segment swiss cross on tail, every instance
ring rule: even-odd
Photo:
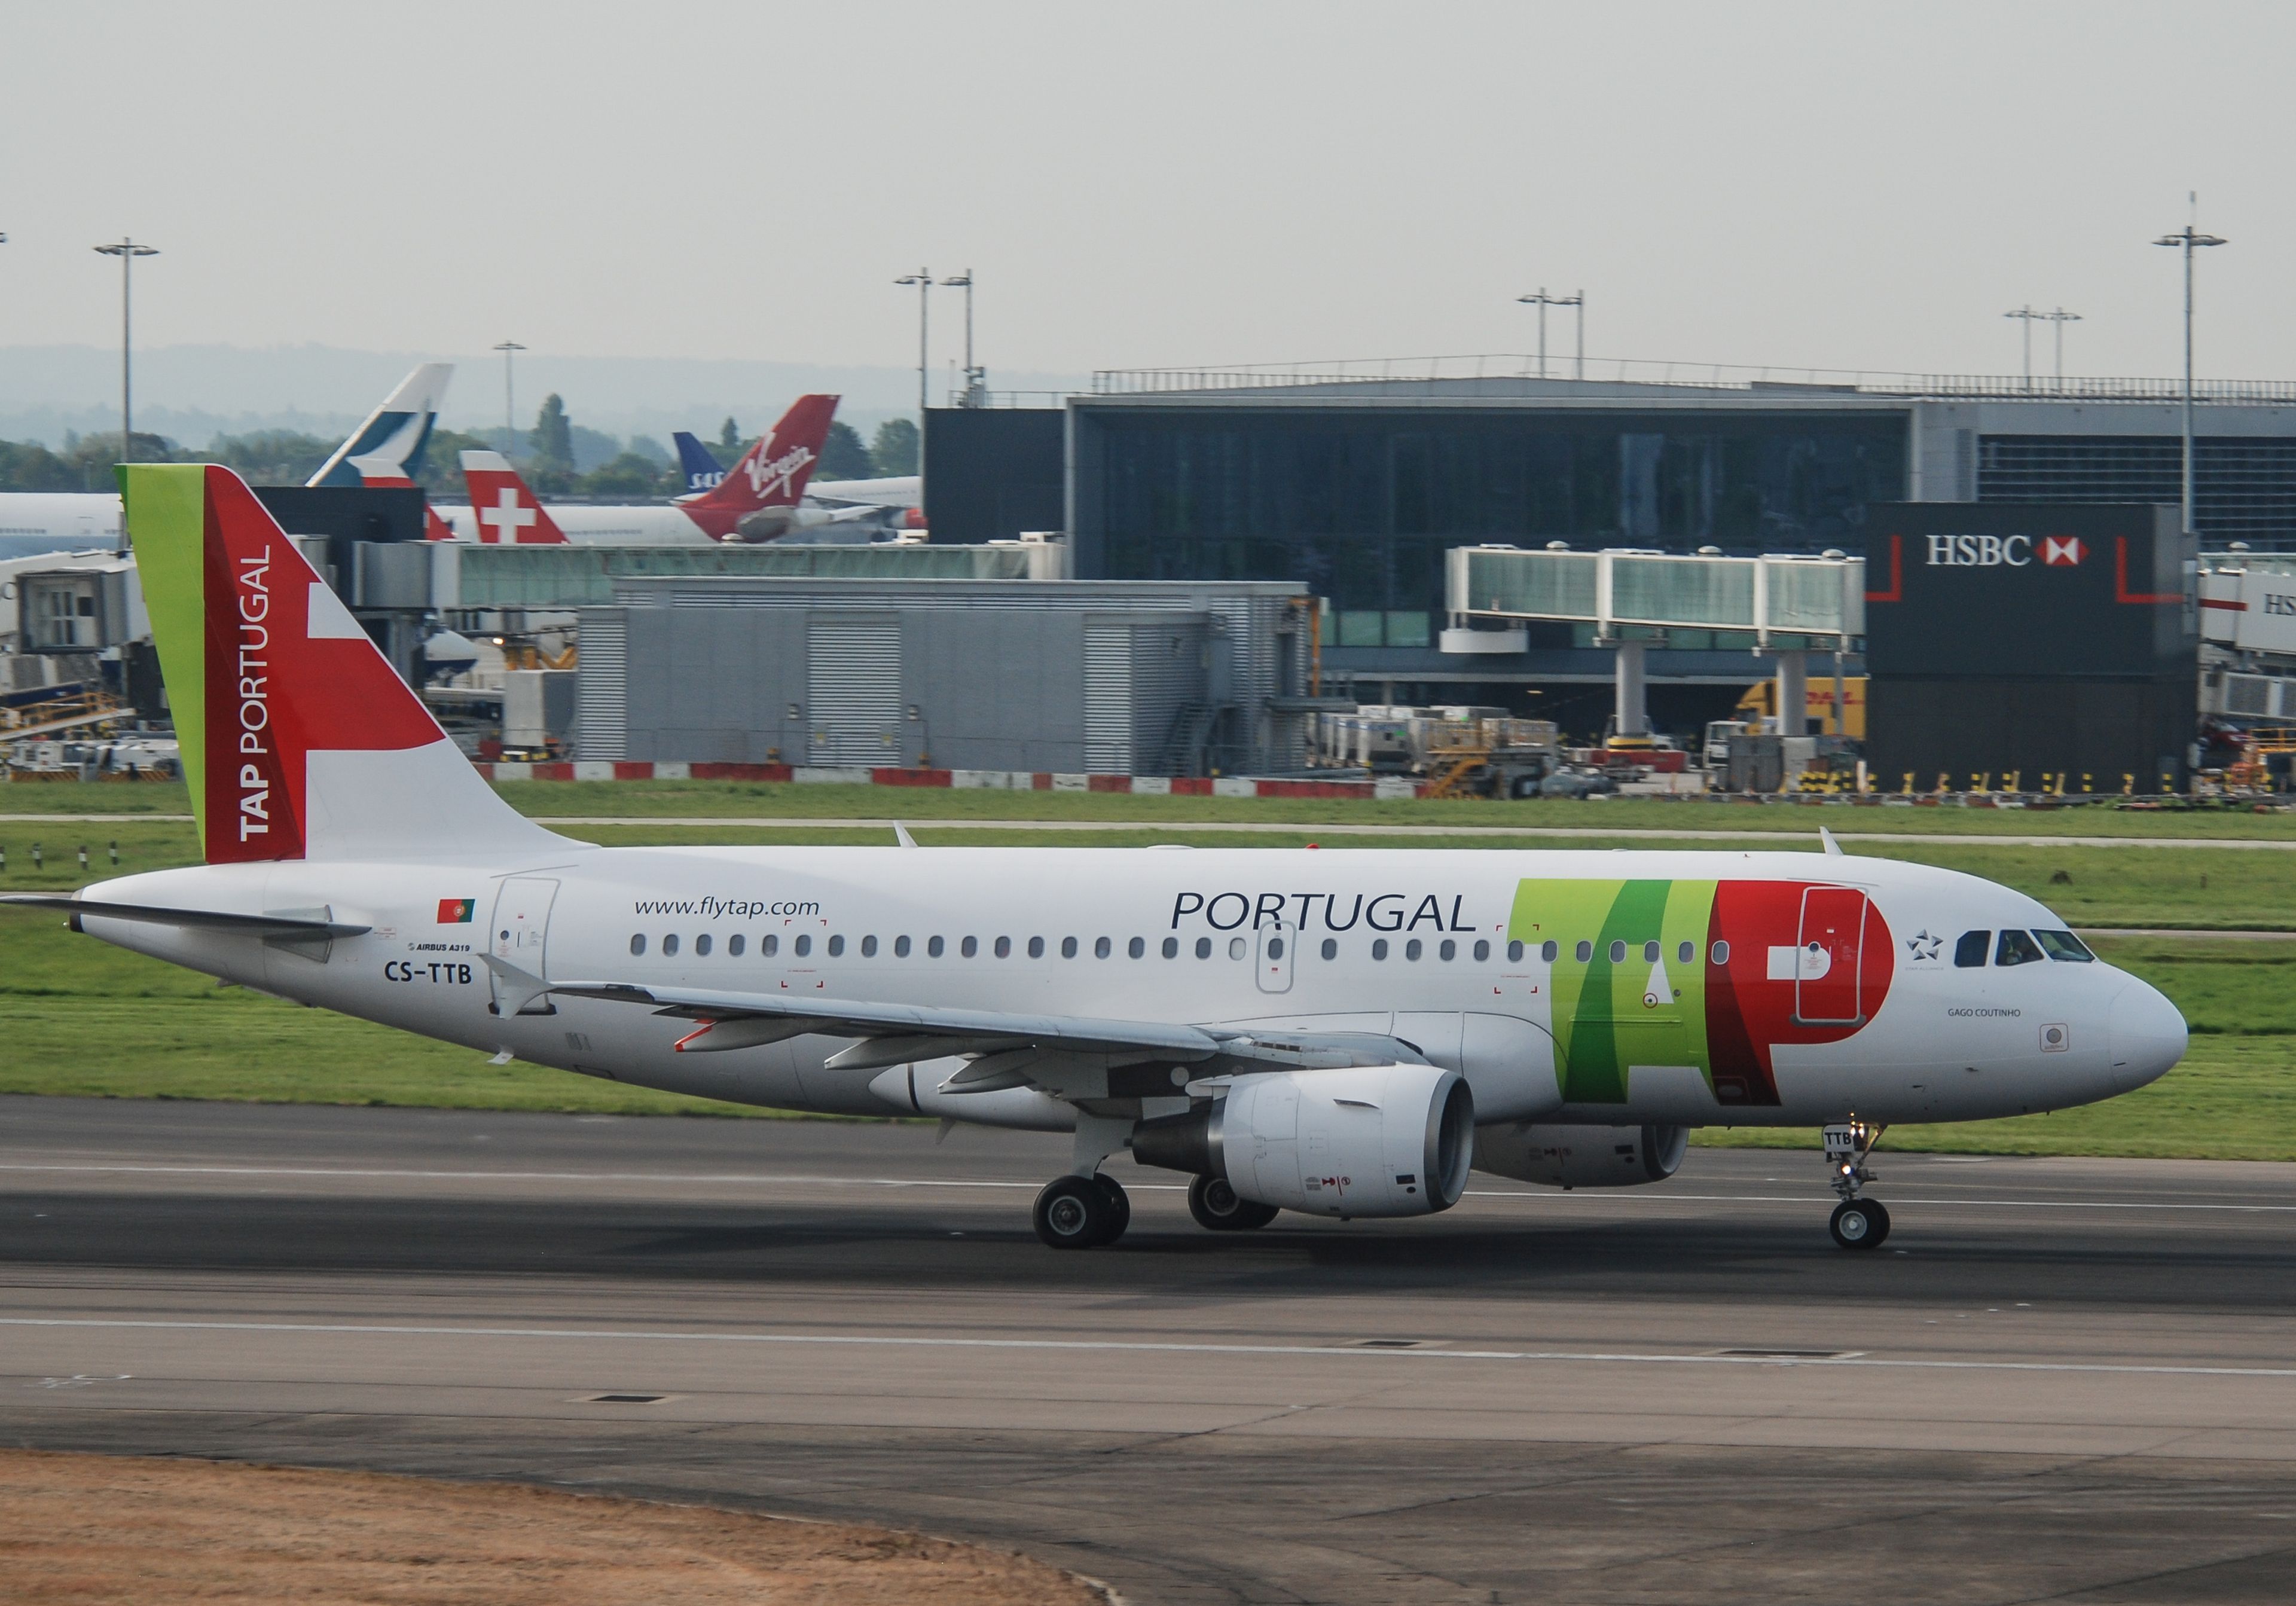
[[[484,544],[527,545],[567,543],[565,536],[510,463],[500,454],[491,451],[464,451],[460,460],[471,497],[478,540]]]
[[[698,496],[683,499],[677,504],[708,536],[722,541],[733,536],[743,520],[764,512],[797,508],[823,448],[840,398],[836,395],[813,394],[799,397],[769,434],[751,447],[716,487]]]
[[[2046,566],[2073,567],[2079,564],[2086,554],[2086,549],[2081,540],[2075,536],[2046,536],[2041,538],[2040,548],[2042,561]]]

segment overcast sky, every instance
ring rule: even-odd
[[[2069,372],[2168,374],[2177,365],[2176,255],[2147,242],[2185,221],[2185,191],[2198,189],[2202,225],[2232,239],[2203,263],[2201,372],[2267,378],[2296,373],[2289,90],[2296,5],[2070,4],[99,4],[6,0],[0,45],[0,348],[116,339],[117,269],[88,247],[130,231],[165,252],[138,270],[138,343],[305,344],[465,356],[509,336],[542,353],[897,365],[914,362],[914,297],[890,281],[919,266],[979,274],[979,348],[991,373],[1528,349],[1534,324],[1519,292],[1585,289],[1596,355],[1948,373],[2015,373],[2020,304],[2070,307]],[[936,292],[935,366],[956,354],[958,293]]]

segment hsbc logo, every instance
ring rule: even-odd
[[[2046,536],[2037,540],[2029,536],[1962,535],[1932,534],[1926,537],[1928,567],[2029,567],[2037,556],[2046,567],[2077,567],[2087,553],[2085,544],[2076,536]]]

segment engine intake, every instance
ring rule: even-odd
[[[1601,1127],[1507,1122],[1479,1130],[1475,1165],[1483,1171],[1524,1182],[1564,1188],[1641,1185],[1665,1180],[1674,1175],[1686,1154],[1688,1129],[1681,1126]]]
[[[1437,1213],[1458,1202],[1476,1155],[1473,1096],[1461,1073],[1430,1065],[1393,1063],[1377,1066],[1249,1075],[1236,1078],[1226,1094],[1202,1110],[1142,1123],[1133,1134],[1132,1152],[1140,1163],[1225,1178],[1241,1197],[1259,1203],[1319,1214],[1352,1217],[1403,1217]]]

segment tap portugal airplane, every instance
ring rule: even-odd
[[[816,1112],[908,1116],[1074,1134],[1070,1166],[1036,1200],[1036,1231],[1058,1249],[1111,1243],[1128,1222],[1126,1192],[1099,1168],[1115,1152],[1189,1175],[1193,1217],[1211,1231],[1259,1228],[1285,1209],[1345,1218],[1434,1215],[1459,1200],[1471,1168],[1561,1187],[1647,1184],[1670,1176],[1699,1125],[1822,1127],[1841,1245],[1877,1246],[1890,1217],[1865,1192],[1871,1144],[1889,1122],[1974,1120],[2102,1101],[2161,1077],[2185,1050],[2185,1024],[2160,992],[2098,959],[2035,900],[1966,874],[1885,860],[1788,852],[1014,849],[882,848],[602,848],[555,834],[517,815],[486,785],[235,475],[217,466],[136,465],[119,474],[206,862],[12,902],[66,909],[74,930],[241,984],[501,1056],[686,1094]]]

